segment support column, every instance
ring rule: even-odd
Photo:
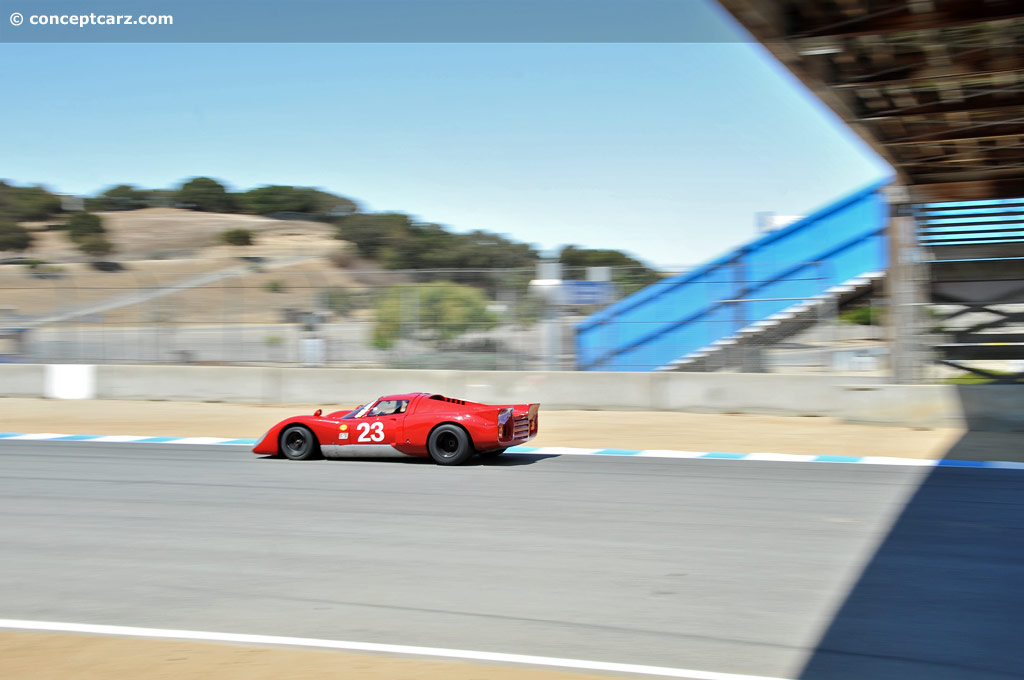
[[[928,299],[926,290],[927,284],[917,237],[917,228],[907,187],[899,185],[891,185],[883,190],[890,207],[887,237],[889,268],[885,286],[888,298],[887,335],[890,351],[890,374],[893,382],[899,384],[919,382],[924,376],[926,349],[923,338],[925,330],[922,322],[925,304]]]

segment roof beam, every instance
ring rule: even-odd
[[[919,66],[915,69],[918,73],[904,77],[892,77],[891,73],[898,69],[905,72],[911,69],[908,67],[895,67],[879,74],[861,78],[854,77],[844,80],[829,82],[830,86],[839,89],[848,90],[895,85],[917,86],[929,84],[942,85],[953,83],[988,81],[992,76],[999,77],[1020,75],[1024,74],[1024,54],[1018,59],[1016,59],[1012,67],[988,70],[976,70],[956,72],[952,67],[945,73],[930,72],[922,75],[921,72],[928,70],[926,66]]]
[[[801,3],[794,3],[785,38],[792,40],[829,37],[853,37],[857,36],[939,29],[991,21],[1024,17],[1024,6],[1019,2],[988,3],[977,0],[948,0],[932,12],[913,13],[908,6],[895,6],[889,9],[854,17],[832,14],[811,19],[800,14]]]
[[[921,58],[910,61],[893,60],[892,65],[880,71],[860,75],[848,74],[842,78],[830,79],[827,85],[841,89],[856,89],[866,87],[884,87],[888,85],[905,85],[914,86],[932,84],[987,82],[997,79],[1018,76],[1024,73],[1024,53],[1002,54],[993,54],[997,49],[990,46],[952,53],[952,65],[940,68]]]
[[[1014,139],[1024,135],[1024,123],[1012,124],[994,124],[989,127],[983,127],[973,126],[959,130],[955,128],[911,139],[886,141],[888,145],[895,148],[913,146],[934,146],[948,142]]]
[[[1009,198],[1018,198],[1024,195],[1024,177],[1002,179],[992,179],[976,181],[954,181],[914,184],[908,187],[912,202],[919,203],[930,203],[952,201],[962,201]]]
[[[908,186],[952,187],[941,199],[956,200],[1024,196],[1024,155],[1017,152],[1024,136],[1024,54],[1017,39],[1024,31],[1024,0],[718,0],[755,38],[821,100],[897,170],[896,183]]]
[[[959,113],[1003,115],[1010,114],[1024,106],[1024,85],[1020,85],[1021,91],[1002,97],[996,97],[991,94],[980,94],[973,96],[967,95],[963,101],[945,102],[938,102],[913,106],[891,109],[856,117],[854,121],[863,123],[895,118],[904,119],[911,116],[932,115]]]

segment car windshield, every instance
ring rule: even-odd
[[[345,415],[340,418],[343,419],[350,419],[358,417],[360,412],[366,409],[366,407],[369,405],[365,404],[357,407]]]
[[[387,415],[404,413],[409,403],[409,400],[379,399],[359,406],[340,418],[342,419],[353,419],[365,417],[373,417]]]

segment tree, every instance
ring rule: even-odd
[[[151,204],[150,192],[137,189],[133,185],[123,184],[112,187],[95,197],[86,200],[86,207],[90,210],[106,211],[135,210],[147,207]]]
[[[175,195],[175,200],[189,209],[206,212],[230,213],[236,211],[236,203],[233,196],[227,192],[225,186],[215,180],[205,177],[197,177],[185,182]]]
[[[92,233],[86,235],[77,241],[77,246],[80,251],[85,254],[92,257],[102,257],[111,254],[115,249],[103,233]]]
[[[5,218],[15,222],[44,220],[53,215],[61,212],[61,198],[40,186],[32,187],[16,187],[0,180],[0,218]]]
[[[536,251],[529,245],[515,242],[500,235],[478,230],[465,234],[455,234],[436,224],[415,222],[409,216],[398,213],[357,213],[336,221],[338,238],[354,243],[359,254],[374,260],[387,269],[448,269],[483,270],[531,267],[537,258]],[[484,286],[492,285],[491,277],[485,273],[467,272],[460,280]]]
[[[476,230],[466,234],[457,236],[454,253],[461,267],[482,269],[495,268],[518,268],[532,266],[537,258],[537,253],[531,246],[513,241],[500,235],[480,230]]]
[[[304,188],[300,191],[307,192],[315,203],[317,217],[324,219],[333,219],[356,213],[358,209],[358,204],[351,199],[341,196],[311,188]]]
[[[357,205],[349,199],[312,188],[277,185],[271,185],[257,188],[237,195],[239,204],[244,212],[253,214],[268,215],[287,213],[296,213],[305,214],[317,219],[328,219],[342,217],[355,212]]]
[[[0,220],[0,251],[15,251],[20,252],[30,248],[33,240],[32,234],[28,230],[12,221],[6,220]]]
[[[498,320],[487,308],[488,300],[482,292],[475,287],[446,282],[435,282],[422,285],[404,284],[390,287],[378,299],[375,306],[376,320],[372,341],[375,346],[381,348],[391,348],[399,338],[412,336],[414,329],[424,333],[437,342],[443,342],[471,330],[485,330],[495,326]]]
[[[411,220],[407,215],[396,213],[357,213],[340,219],[336,222],[337,228],[336,237],[353,243],[361,256],[376,260],[383,257],[385,248],[390,245],[394,247],[411,228]]]
[[[236,246],[248,246],[253,244],[253,234],[251,230],[242,228],[238,228],[225,231],[221,233],[220,237],[223,243]]]
[[[86,212],[78,212],[73,214],[68,221],[68,236],[74,243],[80,243],[85,237],[96,234],[105,235],[105,230],[101,218],[94,214]]]
[[[564,246],[559,255],[559,261],[565,269],[564,276],[568,279],[585,279],[586,267],[613,267],[612,280],[623,288],[626,295],[661,280],[661,275],[640,261],[618,250],[580,248],[575,245]]]

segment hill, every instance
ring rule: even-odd
[[[117,249],[112,259],[122,261],[191,258],[215,258],[248,255],[252,256],[326,254],[344,248],[344,244],[334,238],[335,229],[332,225],[320,222],[293,220],[281,220],[251,215],[200,212],[171,208],[149,208],[131,211],[99,212],[109,239]],[[24,223],[33,233],[33,246],[22,254],[27,257],[58,263],[81,261],[83,257],[63,231],[48,226],[61,222],[57,219],[44,222]],[[254,246],[222,246],[219,239],[221,233],[232,229],[248,229],[254,233]]]

